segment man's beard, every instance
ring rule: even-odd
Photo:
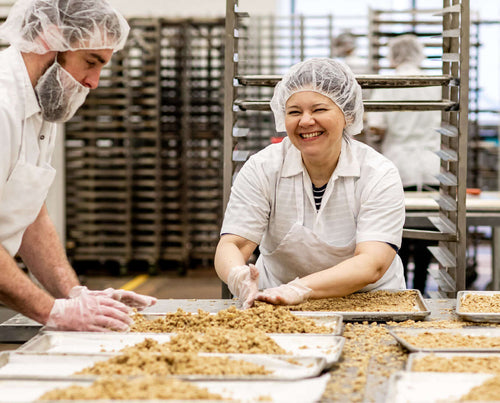
[[[51,122],[65,122],[72,118],[78,109],[84,102],[89,90],[72,77],[56,60],[39,79],[35,87],[35,91],[42,113],[44,120]]]

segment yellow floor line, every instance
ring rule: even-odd
[[[133,279],[125,284],[121,287],[119,288],[126,290],[133,290],[135,289],[145,282],[146,282],[150,275],[144,274],[137,276]]]

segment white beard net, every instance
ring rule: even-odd
[[[6,22],[0,26],[0,37],[18,49],[18,51],[42,54],[52,51],[62,52],[83,49],[107,49],[120,50],[125,44],[129,31],[128,22],[105,0],[18,0],[11,8]]]
[[[314,91],[331,99],[342,111],[346,121],[345,134],[350,136],[358,134],[363,130],[363,114],[364,110],[360,85],[356,81],[354,74],[347,65],[339,61],[327,58],[313,58],[293,65],[276,86],[271,101],[271,109],[273,110],[277,132],[285,132],[285,109],[287,100],[295,93],[306,91]]]
[[[35,88],[35,92],[40,106],[44,120],[51,122],[65,122],[72,118],[78,109],[84,102],[90,90],[81,84],[56,61],[55,61],[39,79]]]

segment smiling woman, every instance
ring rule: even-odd
[[[250,158],[236,177],[226,211],[215,258],[215,268],[220,278],[228,283],[230,291],[242,300],[244,307],[251,306],[256,299],[276,304],[297,304],[308,298],[321,298],[347,295],[354,292],[384,289],[405,289],[401,260],[396,253],[400,245],[404,220],[404,194],[397,169],[391,162],[368,146],[350,138],[362,130],[363,105],[360,88],[352,72],[346,65],[331,59],[320,58],[305,61],[293,66],[276,87],[271,104],[278,132],[286,129],[288,136],[280,143],[271,145]],[[261,252],[255,266],[245,263],[258,245]]]

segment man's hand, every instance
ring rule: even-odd
[[[85,331],[103,331],[116,330],[125,331],[129,330],[129,326],[133,321],[129,315],[132,310],[128,306],[112,298],[105,296],[91,295],[86,289],[80,291],[79,295],[75,297],[67,299],[56,299],[53,306],[46,324],[48,328],[60,330]]]
[[[69,298],[74,298],[80,295],[84,291],[93,296],[99,296],[108,297],[120,302],[132,308],[136,308],[138,311],[153,305],[157,302],[156,298],[125,290],[109,288],[104,290],[89,290],[84,286],[74,286],[69,293]]]
[[[256,295],[254,299],[273,304],[288,305],[293,305],[301,303],[308,299],[313,290],[302,284],[302,283],[298,277],[287,284],[283,284],[278,287],[270,288],[264,290]]]
[[[252,306],[258,291],[258,284],[259,270],[252,264],[248,265],[236,266],[230,269],[228,277],[228,287],[232,294],[238,297],[242,303],[242,308],[246,309]]]

